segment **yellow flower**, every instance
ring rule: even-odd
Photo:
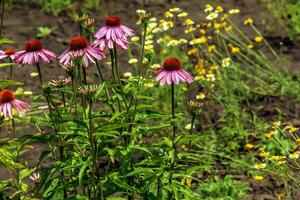
[[[170,40],[167,44],[168,47],[171,47],[169,46],[173,47],[179,45],[179,41],[177,40]]]
[[[135,64],[139,61],[135,58],[132,58],[127,62],[130,64]]]
[[[281,122],[280,121],[276,121],[272,123],[272,128],[279,128],[277,127],[281,126]]]
[[[286,158],[285,156],[271,156],[270,160],[274,161],[278,161]]]
[[[208,4],[206,4],[205,7],[204,12],[210,12],[214,10],[212,9],[214,9],[212,5]]]
[[[264,177],[259,175],[255,175],[257,176],[254,176],[254,179],[258,181],[260,181],[264,179]]]
[[[281,160],[276,162],[277,165],[281,165],[287,162],[285,160]]]
[[[37,72],[34,72],[30,73],[30,76],[33,77],[37,77],[38,75],[38,73]]]
[[[224,11],[223,7],[219,6],[216,7],[216,12],[221,13]]]
[[[201,29],[199,30],[200,34],[205,35],[206,34],[206,30],[205,29]]]
[[[159,65],[161,64],[152,64],[150,67],[150,68],[155,69],[162,67]]]
[[[180,38],[179,41],[180,44],[186,44],[188,41],[184,38]]]
[[[213,20],[217,18],[218,17],[218,13],[212,12],[205,18],[209,20]]]
[[[275,131],[273,130],[267,133],[265,133],[265,137],[269,139],[270,138],[274,135],[275,135]]]
[[[196,48],[192,48],[194,49],[190,49],[187,53],[189,55],[194,55],[198,53],[198,49]]]
[[[166,11],[165,13],[165,17],[168,18],[173,18],[174,16],[170,11]]]
[[[214,26],[215,29],[219,29],[222,28],[222,24],[218,23],[215,23]]]
[[[254,165],[254,168],[259,169],[263,169],[267,166],[266,165],[265,163],[261,163]]]
[[[207,42],[207,38],[204,36],[199,37],[201,38],[196,38],[189,42],[191,43],[188,44],[192,45],[199,44],[205,44]]]
[[[268,158],[269,157],[269,153],[267,152],[262,152],[258,154],[258,156],[264,158]]]
[[[187,124],[185,127],[186,130],[191,130],[191,126],[193,126],[191,124]]]
[[[221,21],[226,21],[228,19],[228,15],[226,14],[225,14],[221,17]]]
[[[190,33],[196,30],[193,26],[189,26],[185,31],[185,33]]]
[[[146,11],[142,9],[140,9],[136,10],[136,13],[139,14],[145,14],[146,12]]]
[[[146,51],[150,51],[153,50],[154,46],[152,45],[145,45],[145,49]]]
[[[295,159],[299,158],[299,151],[297,151],[289,155],[290,158]]]
[[[231,15],[236,14],[240,13],[240,10],[238,9],[230,9],[229,12],[229,14],[233,14]]]
[[[131,38],[131,41],[134,42],[138,42],[139,41],[139,37],[137,36],[135,36]]]
[[[162,32],[162,29],[159,27],[157,27],[153,29],[152,32],[153,33],[155,34],[156,33]]]
[[[208,52],[211,52],[216,49],[216,45],[212,45],[208,46]]]
[[[253,23],[253,19],[249,17],[248,18],[244,20],[244,25],[252,25]]]
[[[192,179],[191,178],[187,178],[186,183],[189,188],[191,187],[192,183]]]
[[[198,93],[198,95],[196,95],[196,99],[199,100],[203,100],[206,96],[203,92],[199,92],[201,93]]]
[[[240,48],[236,47],[233,47],[232,45],[231,50],[231,51],[233,54],[238,53],[240,52]]]
[[[249,49],[253,49],[254,46],[252,44],[248,44],[250,45],[247,45],[248,50]]]
[[[256,43],[261,43],[263,41],[263,37],[261,36],[256,36],[254,39]]]
[[[194,24],[195,23],[192,19],[188,18],[189,19],[185,19],[183,23],[185,26],[190,26]]]
[[[176,7],[169,9],[170,12],[176,12],[177,13],[182,11],[180,8]]]
[[[132,77],[132,73],[130,72],[126,72],[122,75],[126,78],[128,78]]]
[[[222,59],[222,67],[228,67],[231,63],[231,58],[226,58]]]
[[[250,150],[254,148],[254,145],[249,143],[248,142],[245,146],[246,149]]]
[[[232,26],[228,26],[226,27],[225,28],[226,32],[228,32],[232,31],[233,27]]]
[[[153,40],[146,40],[145,43],[145,45],[152,45],[153,44]]]
[[[261,147],[257,150],[260,152],[264,152],[265,151],[265,147]]]
[[[210,68],[211,71],[215,71],[219,69],[219,66],[215,64],[216,65],[212,65]]]
[[[181,13],[180,13],[176,16],[180,18],[181,18],[189,16],[188,15],[188,13],[187,12],[183,12]]]

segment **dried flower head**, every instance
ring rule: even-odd
[[[64,86],[71,82],[71,77],[67,77],[69,78],[61,79],[52,80],[48,83],[51,85],[56,87],[60,87],[59,88]]]

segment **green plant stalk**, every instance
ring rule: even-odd
[[[38,73],[41,86],[42,89],[43,83],[43,79],[40,67],[40,64],[38,63],[36,63],[36,65]]]
[[[88,115],[89,123],[89,136],[92,150],[93,162],[94,168],[93,166],[95,177],[96,175],[96,188],[97,186],[96,195],[96,199],[104,200],[102,185],[99,172],[98,163],[97,161],[98,157],[98,152],[97,141],[95,137],[93,135],[93,124],[92,111],[93,101],[91,100],[89,100],[89,117]],[[100,192],[100,196],[99,198],[99,194]]]
[[[74,104],[75,111],[76,113],[77,119],[79,119],[79,115],[77,107],[76,95],[77,93],[77,87],[75,83],[77,82],[75,81],[74,77],[71,77],[72,87],[72,104]]]
[[[176,136],[176,132],[175,115],[175,90],[174,83],[172,83],[171,86],[171,99],[172,113],[173,127],[172,143],[172,147],[174,152],[174,156],[173,161],[171,158],[170,165],[170,169],[169,182],[170,186],[172,183],[173,173],[175,165],[176,151],[175,140]],[[170,197],[172,196],[171,192],[169,192],[168,196]]]
[[[142,45],[141,56],[139,66],[139,70],[138,75],[140,78],[143,66],[143,62],[145,51],[145,44],[146,36],[147,26],[145,27],[142,26]]]
[[[118,67],[117,52],[116,45],[114,42],[114,58],[115,62],[114,60],[115,68],[116,72],[118,81],[119,82],[119,86],[121,91],[124,104],[126,110],[128,110],[128,108],[125,96],[123,90],[123,86],[121,80],[119,71]]]
[[[97,60],[96,59],[96,64],[97,68],[101,81],[101,83],[104,83],[105,81],[102,74],[101,69]],[[110,100],[110,96],[107,88],[105,88],[105,92],[106,98],[109,103]],[[113,105],[110,105],[111,108],[113,113],[115,113],[115,109],[114,109]]]
[[[110,49],[111,64],[112,69],[112,73],[113,83],[116,84],[115,71],[115,65],[114,60],[115,62],[114,55],[114,50]],[[121,112],[121,106],[120,101],[117,97],[118,109],[119,107],[119,112]]]

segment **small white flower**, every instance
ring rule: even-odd
[[[191,124],[187,124],[185,127],[186,130],[191,130],[192,125]]]
[[[34,173],[30,176],[29,177],[30,179],[35,182],[38,182],[40,178],[40,174],[38,173]]]
[[[130,64],[135,64],[139,61],[135,58],[132,58],[127,62]]]
[[[126,78],[128,78],[132,77],[132,73],[130,72],[126,72],[122,75]]]

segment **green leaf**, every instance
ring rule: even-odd
[[[144,147],[137,145],[133,145],[128,148],[130,148],[135,150],[139,150],[149,153],[151,156],[152,153],[145,147]]]
[[[128,200],[126,198],[118,197],[111,197],[107,198],[107,200]]]
[[[19,184],[21,184],[23,179],[31,175],[36,169],[37,168],[33,168],[31,169],[22,169],[19,173]]]
[[[0,80],[0,88],[5,88],[11,86],[23,85],[24,83],[12,80]]]
[[[9,44],[16,43],[14,41],[7,38],[0,38],[0,44]]]
[[[80,170],[79,175],[79,186],[82,186],[82,180],[87,167],[91,164],[90,163],[89,160],[87,163],[86,161]]]
[[[1,63],[0,65],[0,69],[1,69],[9,67],[16,66],[16,64],[14,63]]]

